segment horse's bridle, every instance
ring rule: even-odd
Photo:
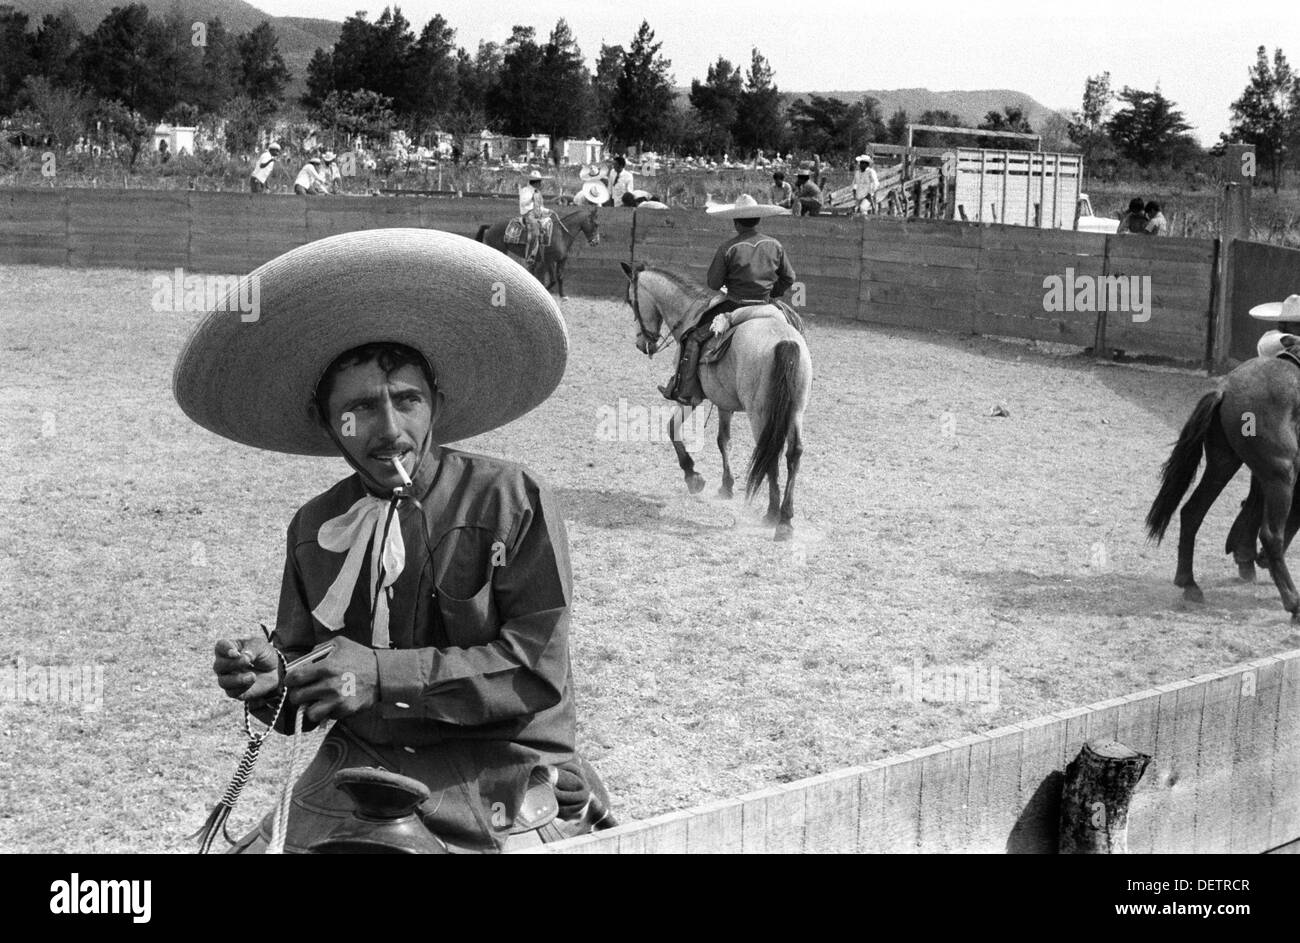
[[[589,246],[593,246],[597,245],[595,240],[598,234],[598,225],[593,219],[592,224],[592,231],[589,235],[583,229],[583,234],[587,238]],[[566,234],[572,237],[572,233],[565,224],[564,219],[556,215],[555,221]],[[590,219],[590,215],[586,218]]]
[[[648,329],[641,314],[639,303],[638,280],[639,269],[633,267],[630,281],[631,289],[630,294],[632,307],[639,332],[638,336],[647,342],[648,346],[647,355],[651,357],[660,349],[661,334],[655,334]]]

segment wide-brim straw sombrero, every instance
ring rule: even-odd
[[[602,205],[610,199],[610,192],[607,186],[598,180],[592,180],[583,185],[580,191],[581,195],[588,201],[598,205]]]
[[[1281,302],[1270,302],[1252,307],[1249,311],[1249,315],[1253,318],[1270,321],[1293,321],[1300,322],[1300,295],[1292,294]]]
[[[781,215],[789,215],[790,211],[784,208],[770,204],[759,204],[750,194],[743,194],[732,204],[717,204],[706,208],[706,213],[717,218],[735,219],[762,218]]]
[[[257,311],[242,314],[235,303],[220,304],[197,325],[176,362],[173,392],[184,413],[204,428],[245,445],[292,454],[332,456],[338,452],[307,410],[318,383],[330,362],[349,349],[376,342],[398,342],[424,353],[445,401],[432,433],[435,442],[450,443],[486,432],[522,416],[545,400],[560,383],[567,359],[568,336],[561,312],[549,293],[526,269],[495,249],[461,236],[425,229],[382,229],[342,234],[310,243],[271,260],[240,280],[245,300],[256,285]]]
[[[581,168],[578,175],[579,180],[584,181],[592,181],[599,180],[601,176],[601,172],[597,167],[588,165]]]

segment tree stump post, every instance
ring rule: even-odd
[[[1059,849],[1060,854],[1127,854],[1127,818],[1132,795],[1151,758],[1111,739],[1086,742],[1076,759],[1067,766],[1062,794]]]

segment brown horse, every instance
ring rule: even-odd
[[[600,240],[597,218],[598,206],[591,205],[575,208],[555,218],[550,246],[539,248],[530,271],[548,290],[557,286],[560,298],[565,297],[563,279],[565,266],[570,249],[579,231],[586,237],[589,245],[596,246]],[[505,232],[510,220],[480,226],[475,239],[509,255],[524,256],[526,246],[505,243]]]
[[[731,499],[734,482],[729,459],[731,421],[734,412],[747,411],[756,443],[748,468],[746,494],[749,499],[767,480],[769,497],[766,522],[776,525],[775,540],[789,540],[793,535],[794,490],[802,453],[802,422],[812,383],[812,364],[805,340],[778,309],[771,316],[741,323],[732,339],[730,350],[718,363],[699,366],[699,378],[706,398],[718,407],[718,445],[724,466],[719,496]],[[659,335],[665,328],[677,338],[692,308],[714,295],[709,289],[679,274],[664,269],[621,263],[628,280],[627,301],[632,307],[637,331],[636,348],[652,357],[667,340]],[[670,422],[670,436],[690,494],[698,493],[705,486],[680,435],[687,407],[680,407]],[[780,459],[784,447],[787,475],[783,501],[778,479]]]
[[[1198,469],[1203,452],[1207,464],[1204,476],[1181,511],[1176,585],[1182,587],[1187,601],[1204,602],[1204,596],[1192,573],[1196,531],[1217,497],[1244,462],[1252,472],[1250,491],[1229,533],[1227,551],[1233,554],[1242,580],[1254,581],[1257,537],[1262,548],[1258,561],[1267,566],[1293,622],[1300,622],[1300,599],[1283,557],[1300,524],[1300,503],[1293,501],[1300,462],[1300,367],[1281,358],[1254,358],[1240,365],[1226,377],[1220,390],[1206,394],[1195,407],[1162,471],[1162,484],[1146,518],[1149,537],[1159,542]]]

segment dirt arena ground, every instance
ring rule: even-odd
[[[605,777],[624,821],[679,809],[1203,673],[1296,645],[1272,584],[1240,585],[1221,545],[1246,483],[1235,481],[1202,530],[1199,574],[1208,603],[1189,608],[1172,585],[1174,545],[1148,546],[1141,527],[1162,461],[1197,398],[1212,382],[1193,373],[1105,366],[993,340],[904,333],[839,321],[814,320],[808,334],[816,372],[792,544],[775,544],[757,506],[714,498],[719,467],[710,420],[697,467],[710,481],[701,496],[687,496],[667,441],[609,434],[608,416],[654,409],[669,362],[636,353],[629,310],[613,301],[567,300],[573,360],[558,394],[530,416],[462,447],[524,460],[556,487],[567,514],[576,586],[572,642],[582,746]],[[181,851],[223,789],[242,748],[239,714],[210,678],[214,640],[251,634],[274,617],[286,525],[297,506],[347,473],[342,461],[291,458],[239,448],[188,423],[169,394],[172,363],[195,316],[152,312],[150,272],[0,267],[0,597],[0,666],[102,666],[102,706],[0,699],[0,851]],[[917,701],[904,682],[925,667],[997,680],[978,699]],[[240,832],[268,808],[288,751],[283,740],[270,747],[230,826]],[[753,441],[740,416],[733,448],[739,465]]]

